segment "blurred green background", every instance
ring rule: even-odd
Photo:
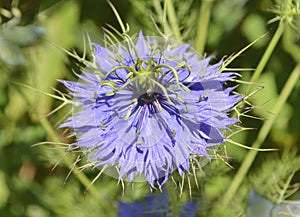
[[[127,189],[122,198],[122,187],[114,179],[104,175],[92,184],[98,195],[85,191],[88,184],[79,177],[69,173],[72,164],[77,158],[76,153],[65,152],[64,146],[49,144],[31,147],[35,143],[48,141],[72,142],[65,130],[57,130],[58,126],[70,112],[68,105],[52,115],[46,115],[59,106],[61,102],[17,83],[26,84],[33,88],[50,93],[60,95],[53,88],[66,92],[56,79],[76,80],[71,70],[79,71],[75,61],[56,46],[71,50],[75,50],[81,55],[83,51],[83,33],[88,33],[92,41],[103,44],[103,28],[107,23],[119,29],[117,21],[107,2],[103,0],[76,1],[42,0],[11,1],[1,0],[0,57],[0,216],[11,217],[88,216],[117,216],[118,200],[131,201],[149,194],[148,185],[141,185],[135,190]],[[216,60],[236,52],[268,31],[266,36],[236,59],[229,67],[233,68],[255,68],[257,65],[277,27],[278,23],[266,24],[274,15],[268,10],[272,5],[272,0],[215,0],[213,4],[205,52],[209,55],[214,55]],[[300,60],[299,16],[294,28],[288,27],[266,66],[259,82],[264,88],[252,97],[253,111],[249,114],[261,118],[261,120],[243,117],[241,121],[244,126],[259,129],[240,133],[233,138],[238,142],[250,146],[255,138],[263,121],[271,116],[277,98],[289,75]],[[264,148],[278,148],[282,150],[292,150],[294,158],[299,158],[298,150],[300,143],[300,82],[298,82],[275,123],[271,132],[263,145]],[[114,0],[114,4],[123,20],[131,26],[130,35],[134,35],[141,29],[147,35],[158,35],[149,15],[155,20],[158,27],[162,28],[160,7],[164,6],[162,1],[139,0]],[[208,201],[214,201],[221,195],[236,171],[222,164],[212,164],[205,167],[206,177],[200,180],[201,190],[198,196],[207,199],[203,207],[212,208]],[[198,33],[197,29],[201,1],[174,1],[174,5],[183,37],[183,41],[194,44]],[[232,159],[230,164],[237,168],[243,160],[248,150],[228,144],[227,153]],[[259,171],[261,164],[270,164],[268,159],[274,159],[274,153],[260,152],[251,172]],[[96,169],[85,169],[85,175],[91,180],[99,173]],[[244,71],[241,80],[248,81],[252,71]],[[296,170],[291,184],[299,182],[299,174]],[[246,188],[255,187],[255,181],[249,181]],[[245,208],[248,199],[243,199],[240,207]],[[293,197],[300,199],[299,191]],[[242,86],[239,91],[245,91]]]

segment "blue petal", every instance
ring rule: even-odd
[[[93,45],[95,46],[94,56],[96,57],[96,61],[99,66],[105,73],[109,72],[112,68],[118,65],[115,61],[112,60],[112,59],[115,55],[109,50],[108,49],[103,47],[99,45],[94,43]]]
[[[163,217],[168,216],[172,214],[172,210],[170,214],[170,207],[169,209],[170,204],[170,200],[167,191],[163,190],[162,195],[158,195],[150,196],[146,197],[144,200],[140,200],[133,203],[119,202],[119,211],[118,216],[121,217]],[[180,213],[179,217],[195,217],[197,213],[198,208],[198,204],[197,202],[187,201],[184,205],[180,207],[179,213]]]

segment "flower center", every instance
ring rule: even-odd
[[[162,94],[155,92],[151,92],[149,93],[145,93],[140,96],[139,96],[138,100],[138,104],[141,106],[145,105],[146,104],[150,104],[157,100],[159,101],[163,99],[163,98]]]

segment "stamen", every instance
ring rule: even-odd
[[[157,100],[155,100],[158,106],[159,111],[162,112],[162,107],[159,101],[160,100],[155,99]]]
[[[168,94],[167,89],[161,84],[155,80],[151,78],[148,79],[150,80],[159,87],[160,87],[164,94],[168,102],[170,102],[172,105],[173,103],[170,98]]]
[[[124,118],[122,119],[127,120],[128,120],[128,119],[130,116],[132,112],[133,106],[135,106],[137,103],[137,99],[136,98],[132,100],[132,104],[130,105],[129,109],[126,114]]]

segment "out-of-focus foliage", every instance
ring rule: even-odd
[[[72,70],[79,72],[77,62],[58,47],[82,54],[84,50],[83,34],[88,33],[92,41],[103,44],[102,28],[107,23],[119,29],[117,21],[107,2],[102,0],[28,0],[1,0],[0,5],[0,184],[0,216],[15,217],[46,217],[117,216],[119,201],[134,202],[150,195],[149,186],[137,182],[134,187],[126,183],[123,191],[122,184],[110,177],[103,175],[92,185],[93,191],[86,191],[87,186],[99,172],[97,168],[84,170],[85,177],[89,179],[87,185],[76,175],[69,173],[73,168],[72,163],[78,158],[73,154],[65,151],[63,146],[49,144],[32,147],[33,144],[45,141],[70,142],[75,138],[68,138],[66,132],[55,129],[72,109],[67,106],[50,116],[46,115],[59,106],[61,102],[41,93],[56,94],[67,91],[56,81],[60,79],[74,80]],[[268,137],[263,144],[263,148],[278,148],[277,153],[260,152],[234,199],[223,212],[224,216],[252,216],[256,216],[257,205],[273,205],[272,212],[292,210],[296,216],[299,212],[299,203],[288,204],[286,200],[300,201],[300,194],[298,189],[300,180],[299,168],[300,122],[300,80],[296,85],[276,120]],[[278,21],[269,23],[275,17],[282,16],[279,1],[265,0],[211,0],[211,10],[205,52],[214,55],[218,59],[236,52],[263,34],[268,33],[265,37],[237,58],[229,67],[244,67],[250,69],[242,72],[242,81],[248,81],[257,65],[271,40],[278,25]],[[295,15],[292,24],[285,27],[282,37],[271,56],[257,84],[258,89],[263,88],[251,97],[252,111],[247,114],[258,118],[241,117],[241,125],[256,129],[238,133],[231,138],[235,141],[250,146],[257,136],[263,121],[272,117],[275,104],[290,73],[300,61],[300,16]],[[176,12],[177,23],[183,42],[195,44],[195,39],[200,33],[197,28],[199,22],[201,3],[210,0],[194,1],[132,0],[120,1],[114,0],[113,3],[123,19],[130,27],[129,35],[136,35],[140,29],[147,35],[155,35],[164,34],[174,38],[171,20],[166,17],[164,8],[167,2],[171,2]],[[218,159],[214,159],[204,167],[196,187],[195,177],[189,177],[192,185],[191,191],[187,183],[174,189],[180,200],[187,201],[191,192],[193,197],[199,204],[198,216],[209,216],[219,207],[218,200],[224,193],[230,184],[235,173],[244,160],[248,150],[232,145],[226,145],[226,152]],[[246,93],[247,85],[242,84],[237,88],[242,94]],[[287,4],[293,4],[299,7],[299,0],[283,0]],[[294,8],[289,14],[300,13]],[[251,189],[258,194],[249,193]],[[180,187],[183,193],[180,198]],[[80,166],[84,165],[84,157]],[[222,160],[227,160],[230,166]]]
[[[271,155],[266,158],[266,163],[263,163],[257,170],[253,171],[250,177],[250,182],[251,180],[253,186],[259,194],[264,196],[275,203],[279,203],[285,200],[295,193],[300,187],[300,183],[293,180],[295,174],[300,168],[300,157],[295,155],[295,150],[287,150],[281,155],[283,156],[278,156],[278,154]]]

